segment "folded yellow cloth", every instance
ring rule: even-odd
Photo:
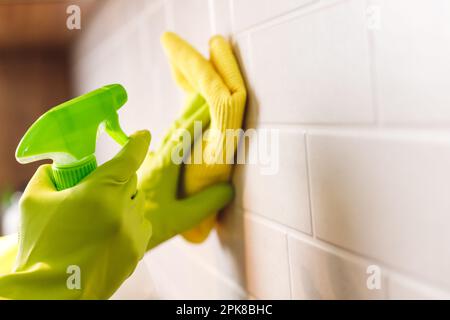
[[[189,96],[200,94],[208,104],[211,118],[208,138],[196,142],[191,152],[190,163],[186,164],[182,189],[187,196],[200,191],[213,184],[223,181],[228,181],[230,177],[232,166],[228,160],[233,159],[238,140],[236,135],[231,134],[227,140],[227,130],[241,128],[246,102],[246,88],[237,63],[229,43],[221,36],[214,36],[209,40],[210,54],[210,60],[206,59],[186,42],[175,34],[168,32],[162,35],[162,43],[171,65],[176,82]],[[182,234],[186,239],[192,242],[201,242],[206,239],[215,223],[215,216],[213,215],[194,229],[188,231]],[[203,156],[201,163],[194,163],[196,159],[195,155],[200,154],[199,150]]]

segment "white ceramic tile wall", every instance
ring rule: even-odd
[[[261,215],[269,219],[291,227],[303,232],[311,234],[311,224],[308,188],[308,178],[306,162],[305,137],[304,131],[293,129],[280,129],[275,127],[270,129],[273,135],[273,139],[278,141],[279,145],[267,153],[268,156],[260,157],[259,164],[248,163],[243,170],[244,175],[242,192],[237,200],[238,204],[250,212]],[[256,135],[252,136],[249,142],[249,159],[256,154],[266,153],[261,146],[264,138],[268,133],[261,128]],[[283,190],[283,196],[279,198],[280,190]]]
[[[445,0],[146,0],[133,1],[107,0],[90,22],[84,25],[73,55],[74,78],[78,94],[110,82],[120,82],[127,86],[130,101],[121,113],[124,128],[129,132],[143,128],[151,129],[155,144],[181,106],[182,94],[175,86],[158,39],[164,30],[176,31],[207,55],[209,37],[218,31],[231,39],[248,85],[249,97],[246,125],[250,128],[275,130],[279,138],[279,169],[275,175],[260,174],[267,164],[237,165],[233,179],[236,189],[236,200],[220,216],[218,226],[203,245],[192,245],[177,237],[151,252],[116,298],[207,298],[256,299],[269,298],[317,299],[448,298],[450,294],[450,252],[448,248],[450,220],[450,126],[449,56],[450,4]],[[98,145],[99,159],[107,160],[118,148],[103,135]],[[374,275],[367,271],[373,267],[380,272],[380,289],[369,290],[367,282]],[[249,141],[247,153],[251,155],[256,143]]]
[[[265,21],[284,13],[295,10],[295,9],[312,3],[318,0],[280,0],[276,1],[266,0],[262,0],[257,2],[250,0],[231,0],[232,18],[234,30],[239,31],[255,25],[263,23]]]
[[[371,93],[368,42],[364,16],[365,8],[364,1],[354,0],[311,12],[266,28],[259,29],[250,33],[250,58],[252,64],[250,74],[251,84],[257,98],[258,120],[265,123],[366,123],[373,121],[373,111]]]
[[[445,0],[433,0],[429,1],[417,0],[388,0],[380,1],[372,1],[372,6],[379,6],[382,12],[380,29],[374,32],[375,47],[374,54],[380,113],[383,122],[390,124],[403,124],[407,123],[448,125],[450,121],[450,97],[447,84],[450,80],[450,62],[448,58],[450,54],[450,29],[447,24],[450,19],[450,2]]]
[[[389,282],[388,286],[389,296],[391,299],[404,300],[423,300],[438,299],[449,300],[450,298],[449,292],[434,288],[425,284],[416,282],[415,280],[404,276],[393,273],[389,275]]]
[[[308,146],[311,174],[311,196],[317,237],[401,268],[450,285],[449,279],[441,276],[450,268],[450,255],[446,254],[449,238],[448,230],[450,221],[447,216],[450,211],[450,198],[446,195],[450,187],[450,172],[447,168],[450,157],[450,136],[439,133],[423,133],[379,131],[375,133],[359,131],[355,132],[310,132],[308,139]]]
[[[245,216],[244,224],[245,234],[245,241],[244,239],[245,251],[246,283],[248,292],[255,297],[262,299],[287,299],[291,298],[290,291],[289,261],[288,256],[287,237],[284,231],[279,229],[270,223],[263,221],[254,216]]]
[[[368,276],[367,271],[373,262],[358,258],[329,246],[315,243],[306,236],[289,236],[289,250],[291,265],[292,289],[292,297],[295,299],[381,299],[386,297],[386,278],[382,275],[379,288],[377,287],[369,289],[366,284]]]

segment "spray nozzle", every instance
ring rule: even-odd
[[[66,189],[75,185],[88,174],[96,168],[95,150],[98,128],[103,125],[107,133],[117,142],[123,146],[128,140],[128,136],[121,129],[117,112],[127,100],[127,94],[124,88],[118,84],[111,84],[56,106],[45,113],[30,127],[22,139],[16,151],[16,158],[19,163],[28,163],[40,160],[49,159],[53,160],[53,176],[55,184],[58,190]]]

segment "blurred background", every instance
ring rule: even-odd
[[[450,89],[450,2],[446,0],[73,0],[0,0],[0,188],[3,210],[2,233],[14,233],[17,228],[17,199],[38,164],[18,165],[13,153],[24,131],[48,108],[73,97],[110,83],[122,83],[127,89],[130,101],[120,111],[121,123],[128,134],[143,127],[152,131],[154,146],[182,106],[182,95],[172,79],[159,39],[164,30],[176,31],[208,58],[208,39],[219,32],[230,39],[247,82],[249,94],[245,128],[277,130],[279,171],[273,175],[261,174],[262,163],[236,166],[233,179],[237,194],[234,202],[220,214],[216,228],[202,245],[192,245],[178,237],[151,251],[114,298],[165,299],[408,299],[450,298],[450,232]],[[100,136],[97,147],[97,157],[102,162],[112,157],[119,147],[106,136]],[[69,30],[66,26],[68,5],[78,5],[81,11],[81,29]],[[249,140],[249,153],[257,150],[257,141]]]
[[[35,163],[25,166],[18,164],[14,156],[16,147],[27,128],[47,109],[68,99],[74,95],[73,81],[71,72],[70,53],[77,35],[64,27],[67,19],[66,9],[69,4],[79,4],[86,16],[95,9],[94,1],[15,1],[1,0],[0,5],[0,98],[1,102],[0,113],[1,122],[0,127],[0,191],[3,207],[7,206],[17,198],[16,191],[22,191],[40,163]]]

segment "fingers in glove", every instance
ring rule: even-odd
[[[182,111],[181,114],[175,122],[172,125],[162,140],[161,144],[158,149],[160,150],[164,148],[165,144],[171,140],[174,133],[188,121],[191,121],[192,116],[205,104],[205,101],[201,95],[197,94],[191,96],[190,101],[186,105]],[[209,112],[208,114],[208,118],[207,122],[209,123]]]
[[[136,173],[133,175],[132,175],[124,186],[124,191],[126,195],[128,195],[131,200],[135,199],[137,195],[138,191],[137,186],[138,179]]]
[[[182,123],[190,118],[199,108],[203,106],[206,102],[202,96],[200,94],[196,93],[187,97],[187,101],[185,106],[181,111],[181,113],[179,119],[181,123]]]
[[[209,108],[207,104],[204,104],[181,125],[178,129],[174,131],[170,139],[165,145],[163,149],[161,150],[163,159],[167,164],[169,160],[170,162],[177,164],[178,160],[174,162],[174,157],[179,160],[181,158],[187,155],[187,152],[190,151],[191,146],[196,138],[195,135],[201,133],[196,131],[196,123],[200,123],[202,125],[197,128],[205,129],[209,123],[210,118],[209,113]]]
[[[191,94],[195,92],[196,91],[194,87],[192,87],[192,86],[175,64],[170,63],[171,72],[174,79],[178,86],[186,93]]]
[[[176,194],[178,188],[180,176],[181,164],[187,159],[197,135],[201,133],[206,128],[209,123],[209,108],[207,104],[204,104],[188,119],[175,131],[173,133],[170,140],[166,142],[163,149],[159,151],[159,156],[160,166],[164,167],[168,170],[165,171],[165,180],[173,182],[169,185],[173,186],[169,190],[170,194]],[[199,127],[196,123],[197,121],[201,123]]]
[[[192,228],[209,216],[216,213],[221,209],[231,202],[234,196],[234,189],[230,183],[219,183],[212,186],[185,199],[179,201],[179,203],[183,209],[178,211],[182,212],[178,218],[182,229],[178,232],[183,232]]]

